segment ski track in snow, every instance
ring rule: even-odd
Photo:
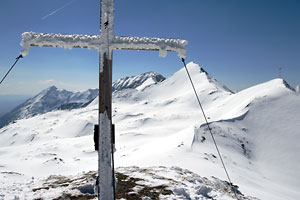
[[[299,173],[300,158],[297,154],[300,150],[299,140],[300,120],[300,95],[289,89],[287,84],[281,79],[276,79],[247,89],[235,94],[215,80],[195,63],[189,63],[188,66],[204,108],[208,117],[217,142],[233,183],[239,186],[239,190],[245,195],[254,196],[264,200],[294,200],[300,198],[300,177]],[[149,81],[139,89],[130,88],[113,92],[113,122],[116,126],[116,141],[115,166],[123,167],[138,166],[144,168],[155,166],[167,166],[171,171],[173,165],[192,171],[204,177],[216,177],[222,180],[227,180],[200,110],[183,68],[169,78],[161,82],[154,84]],[[93,125],[98,122],[97,97],[89,106],[79,109],[54,111],[18,121],[0,129],[0,174],[1,180],[6,180],[0,182],[0,200],[3,192],[15,187],[20,179],[24,186],[21,196],[29,192],[26,184],[30,184],[31,178],[34,184],[41,184],[40,180],[51,175],[59,174],[69,176],[97,169],[97,154],[94,150],[93,137]],[[196,199],[195,192],[187,191],[190,198],[184,196],[180,199]],[[154,171],[159,174],[159,169]],[[14,198],[12,193],[9,198]]]

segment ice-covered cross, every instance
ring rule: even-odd
[[[113,158],[113,150],[111,130],[112,126],[111,106],[112,86],[112,51],[116,49],[152,50],[158,50],[160,56],[166,56],[168,50],[177,52],[180,57],[184,59],[186,51],[185,46],[187,42],[186,40],[178,39],[169,39],[140,37],[133,37],[115,36],[113,31],[114,11],[114,0],[100,0],[101,10],[100,31],[100,35],[59,34],[26,32],[22,34],[22,39],[21,44],[24,48],[21,54],[24,56],[28,54],[30,46],[49,47],[59,47],[68,49],[77,48],[97,49],[100,55],[99,74],[99,142],[98,153],[99,157],[98,166],[99,183],[98,188],[98,199],[105,200],[110,200],[114,199],[114,178],[112,162]]]

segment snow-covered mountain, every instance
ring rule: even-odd
[[[148,72],[140,75],[122,78],[119,79],[112,84],[112,91],[119,91],[125,89],[132,89],[143,90],[151,85],[156,84],[165,80],[165,76],[164,78],[162,75],[155,72]]]
[[[0,119],[0,128],[7,124],[15,120],[19,119],[28,118],[34,116],[38,114],[42,114],[53,110],[60,109],[71,109],[83,107],[92,101],[98,94],[98,89],[91,89],[81,92],[72,92],[65,90],[60,90],[53,86],[44,90],[32,98],[28,99],[22,104],[18,106],[10,112],[4,115]]]
[[[195,63],[188,63],[188,67],[217,142],[228,171],[234,184],[239,186],[240,191],[245,195],[254,196],[264,200],[292,200],[300,198],[299,188],[300,184],[299,170],[300,158],[297,154],[300,150],[299,142],[300,138],[300,95],[293,91],[283,79],[276,79],[252,87],[234,94],[224,86],[213,78]],[[146,171],[152,166],[165,166],[167,171],[172,171],[172,165],[192,171],[212,181],[211,175],[225,181],[225,174],[200,110],[186,74],[185,69],[181,69],[172,76],[163,81],[141,90],[135,89],[125,89],[113,92],[113,122],[116,126],[116,141],[115,166],[131,169],[134,165],[144,169],[134,171]],[[94,150],[93,137],[93,126],[98,120],[98,111],[97,98],[87,106],[79,109],[67,110],[57,110],[18,121],[0,129],[0,180],[7,180],[0,182],[0,193],[4,191],[18,191],[19,196],[26,195],[43,198],[46,193],[41,190],[32,190],[30,182],[35,183],[35,179],[60,174],[66,176],[97,169],[97,154]],[[203,193],[193,187],[197,180],[185,177],[167,177],[180,183],[188,180],[189,187],[169,186],[170,191],[181,191],[176,198],[181,199],[194,199],[198,198],[207,199],[234,199],[234,197],[224,193],[214,196],[217,192],[216,187]],[[26,185],[18,187],[18,180],[22,177],[27,180]],[[157,183],[151,180],[153,184],[158,185],[161,175],[155,175]],[[135,176],[139,176],[137,172],[132,172]]]

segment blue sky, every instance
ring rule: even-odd
[[[282,70],[282,77],[293,86],[300,84],[300,1],[296,0],[115,0],[115,23],[114,30],[116,35],[127,36],[139,36],[173,38],[182,38],[188,40],[186,62],[194,61],[199,64],[215,78],[233,90],[240,90],[278,77],[280,66]],[[2,0],[0,4],[0,77],[4,75],[19,54],[22,48],[19,44],[21,40],[21,34],[28,31],[54,33],[99,34],[100,1],[96,0]],[[0,87],[0,94],[36,94],[42,89],[52,85],[71,90],[82,90],[90,88],[96,88],[98,83],[98,54],[95,50],[79,49],[68,50],[57,48],[41,48],[35,47],[30,50],[29,55],[22,59]],[[113,59],[113,79],[134,75],[149,71],[155,71],[167,77],[183,67],[181,62],[176,53],[169,53],[166,58],[159,57],[158,52],[142,51],[134,51],[114,51]],[[56,10],[63,7],[59,11],[51,15]]]

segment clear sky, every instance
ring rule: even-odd
[[[173,38],[182,38],[188,40],[186,62],[194,61],[199,64],[215,78],[233,90],[240,90],[278,77],[280,66],[282,70],[282,77],[293,86],[300,84],[300,0],[115,0],[115,23],[114,30],[116,35],[127,36],[139,36]],[[0,76],[3,76],[15,60],[22,48],[19,44],[21,40],[21,34],[28,31],[53,33],[99,34],[100,1],[95,0],[0,0]],[[43,48],[33,47],[28,55],[20,61],[0,87],[0,94],[36,94],[42,89],[52,85],[71,90],[82,90],[90,88],[96,88],[98,83],[98,54],[96,50],[78,49],[68,50],[57,48]],[[149,71],[155,71],[167,77],[183,67],[181,62],[176,53],[168,53],[166,58],[159,57],[158,52],[142,51],[134,51],[114,51],[113,59],[113,79],[134,75]]]

